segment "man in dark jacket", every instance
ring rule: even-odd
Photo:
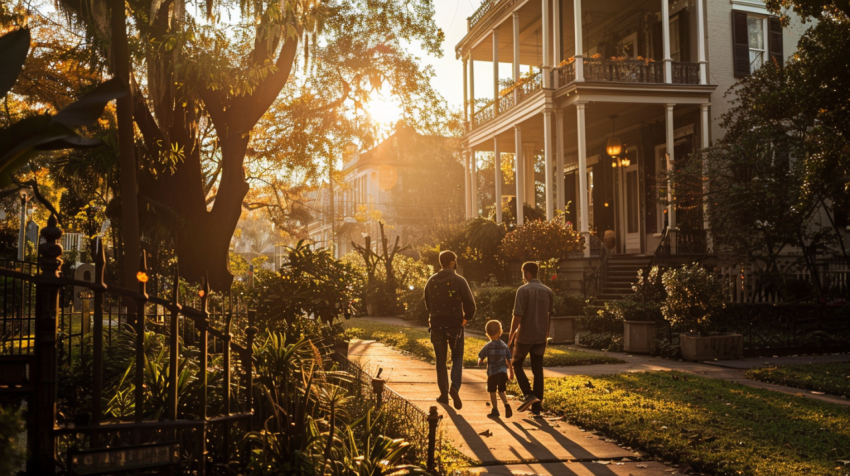
[[[461,385],[464,344],[464,333],[463,328],[473,317],[476,309],[472,293],[466,280],[456,273],[457,258],[454,252],[444,251],[438,256],[442,270],[430,277],[425,287],[424,300],[429,313],[431,339],[436,355],[437,379],[440,395],[437,399],[438,403],[449,404],[448,396],[451,395],[455,409],[461,409],[462,403],[458,393]],[[447,351],[450,347],[452,358],[451,386],[449,388],[447,370]]]

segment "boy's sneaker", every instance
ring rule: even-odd
[[[540,401],[534,394],[529,394],[524,397],[523,401],[518,408],[518,411],[523,412],[527,411],[530,406]]]
[[[457,389],[456,389],[452,386],[450,386],[450,394],[453,401],[454,407],[455,409],[460,410],[462,407],[462,402],[459,396]]]
[[[511,418],[512,416],[512,410],[510,406],[506,404],[505,407],[505,414],[506,418]]]
[[[488,415],[488,417],[493,418],[498,418],[500,417],[500,413],[497,408],[493,408],[493,409]]]
[[[449,404],[449,400],[448,395],[444,394],[442,394],[435,400],[439,403],[447,405]]]

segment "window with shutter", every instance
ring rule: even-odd
[[[743,12],[732,11],[733,29],[733,60],[734,76],[739,78],[746,76],[750,73],[749,46],[748,41],[747,14]]]
[[[782,66],[784,61],[783,48],[783,35],[781,23],[779,18],[769,18],[768,22],[769,24],[769,50],[770,58],[775,61],[778,66]]]

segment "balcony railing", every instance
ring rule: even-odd
[[[503,112],[507,110],[515,105],[515,98],[514,93],[510,92],[500,97],[499,102],[499,112]]]
[[[575,63],[573,62],[555,69],[558,75],[558,85],[563,86],[572,82],[575,81],[576,76],[575,73]]]
[[[490,121],[494,118],[494,112],[492,104],[486,106],[475,112],[473,119],[473,128],[484,124]]]
[[[469,23],[470,27],[475,25],[483,18],[484,18],[494,5],[498,3],[498,0],[485,0],[477,10],[473,14],[469,19]]]
[[[521,102],[524,98],[530,95],[536,91],[542,89],[542,75],[539,73],[527,78],[521,83],[517,89],[518,93],[517,103]]]
[[[672,82],[676,84],[700,84],[700,68],[698,63],[694,63],[672,62]]]
[[[584,72],[585,80],[590,81],[608,81],[638,83],[664,83],[663,67],[663,63],[643,60],[611,60],[591,59],[584,61]]]

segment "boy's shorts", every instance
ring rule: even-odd
[[[508,379],[508,376],[506,372],[500,372],[493,375],[488,376],[487,383],[487,391],[491,393],[498,391],[501,392],[506,392],[506,383]]]

